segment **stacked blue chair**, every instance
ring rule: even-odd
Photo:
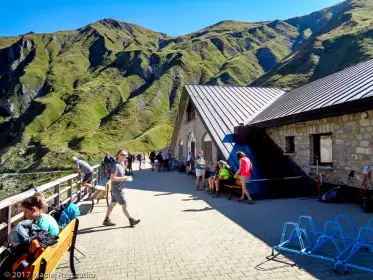
[[[272,248],[272,256],[276,258],[275,251],[282,252],[288,252],[309,257],[320,259],[334,263],[334,270],[337,272],[342,267],[344,273],[348,273],[348,268],[353,268],[369,272],[373,272],[373,268],[371,268],[350,262],[354,255],[363,250],[369,253],[373,253],[373,219],[369,221],[368,225],[364,226],[359,229],[358,234],[354,227],[351,218],[345,214],[338,214],[334,220],[325,222],[322,231],[320,225],[309,216],[300,216],[297,222],[286,222],[283,227],[280,243]],[[327,256],[323,253],[323,249],[327,243],[333,245],[337,252],[337,256]],[[295,249],[293,244],[297,244]]]

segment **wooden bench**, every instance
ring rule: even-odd
[[[241,177],[239,176],[235,176],[235,177],[232,182],[233,183],[228,184],[224,184],[225,187],[230,188],[230,195],[228,199],[231,200],[234,190],[238,189],[242,189],[241,182]]]
[[[77,234],[79,223],[79,219],[73,219],[59,234],[58,243],[54,245],[47,247],[43,253],[34,261],[31,268],[31,272],[29,275],[28,280],[37,280],[50,279],[52,274],[59,264],[62,258],[67,251],[71,252],[70,253],[70,268],[73,278],[77,278],[77,276],[74,264],[74,256],[75,246]]]
[[[104,185],[106,186],[101,186],[97,185],[96,188],[97,188],[93,194],[88,198],[92,200],[92,205],[90,213],[91,211],[92,213],[94,206],[94,200],[97,199],[96,205],[98,202],[99,204],[100,199],[106,199],[107,206],[109,206],[111,202],[111,180],[107,180],[109,181]]]

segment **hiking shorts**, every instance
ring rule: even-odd
[[[111,202],[118,203],[120,205],[127,205],[127,202],[124,193],[124,188],[122,187],[112,187],[111,192],[112,197]]]
[[[92,181],[92,173],[87,173],[89,174],[85,174],[82,182],[85,183],[91,183]]]
[[[246,176],[241,176],[241,180],[240,178],[241,183],[249,183],[250,181],[250,177]]]
[[[204,177],[205,175],[205,170],[203,169],[196,169],[198,168],[195,169],[196,177]]]

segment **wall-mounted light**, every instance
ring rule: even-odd
[[[367,112],[363,112],[361,115],[361,118],[364,119],[368,119],[369,116]]]

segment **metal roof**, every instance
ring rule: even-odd
[[[234,87],[195,85],[186,85],[185,88],[188,93],[212,138],[226,158],[229,159],[236,143],[233,142],[234,127],[240,124],[251,120],[286,92],[278,88]],[[237,162],[230,162],[231,165],[237,165]]]
[[[279,98],[270,106],[252,120],[248,120],[245,124],[252,125],[259,127],[267,127],[274,126],[330,116],[346,113],[353,110],[357,112],[359,108],[353,105],[360,104],[365,109],[369,107],[373,107],[373,103],[365,99],[373,96],[373,60],[369,60],[347,68],[334,74],[315,81],[286,93]]]

